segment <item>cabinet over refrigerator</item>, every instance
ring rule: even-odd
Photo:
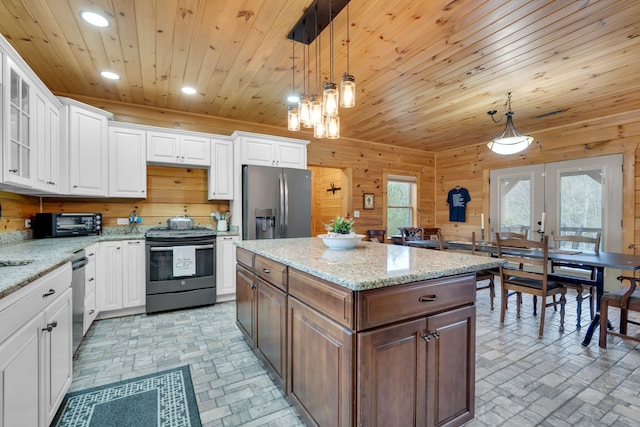
[[[250,165],[244,165],[242,171],[242,210],[243,238],[247,240],[299,237],[311,237],[311,174],[309,170],[270,167]]]

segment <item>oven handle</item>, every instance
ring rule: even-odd
[[[165,246],[161,247],[150,247],[150,251],[152,252],[167,251],[171,251],[173,250],[173,246]],[[205,245],[195,246],[196,251],[197,250],[206,249],[213,249],[214,245],[212,244],[210,245]]]

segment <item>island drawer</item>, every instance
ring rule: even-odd
[[[404,285],[397,285],[359,292],[356,299],[357,319],[357,331],[362,330],[420,316],[434,313],[475,302],[476,285],[474,272],[464,275],[448,277]]]
[[[254,254],[244,249],[240,248],[236,248],[236,261],[241,264],[248,268],[249,270],[253,271],[254,259]]]
[[[287,266],[259,255],[255,255],[254,264],[255,266],[254,270],[255,274],[277,287],[286,292],[287,290]]]
[[[344,326],[350,329],[354,329],[353,320],[353,291],[346,289],[299,271],[292,268],[289,271],[289,294]]]

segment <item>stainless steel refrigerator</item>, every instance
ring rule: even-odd
[[[307,170],[249,165],[244,165],[242,172],[242,210],[243,238],[247,240],[299,237],[311,237],[311,172]]]

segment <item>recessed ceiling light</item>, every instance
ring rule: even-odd
[[[105,17],[97,13],[88,11],[84,11],[79,14],[84,20],[92,25],[99,27],[107,27],[111,24]]]
[[[118,80],[122,77],[116,73],[108,71],[103,71],[99,74],[105,78],[112,80]]]
[[[183,93],[190,95],[196,94],[197,92],[195,88],[185,86],[181,89]]]

